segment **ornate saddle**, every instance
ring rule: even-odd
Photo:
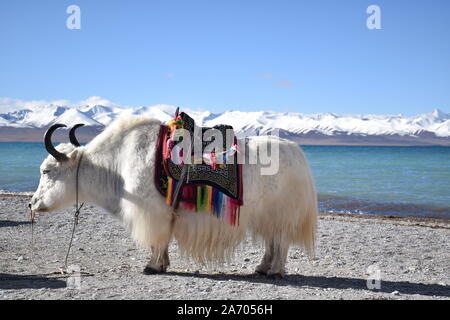
[[[166,197],[166,202],[175,209],[180,205],[186,209],[198,211],[205,211],[226,217],[229,223],[233,225],[238,223],[239,208],[243,203],[242,169],[237,160],[237,141],[231,126],[227,125],[219,125],[211,128],[205,127],[198,127],[190,116],[183,112],[179,113],[178,108],[174,119],[166,125],[161,125],[156,152],[155,184],[162,195]],[[174,139],[177,129],[185,129],[189,134],[191,150],[184,150],[175,156],[180,161],[174,162],[173,152],[178,152],[176,146],[183,142],[183,138]],[[215,140],[218,136],[222,137],[222,143]]]

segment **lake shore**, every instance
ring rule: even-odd
[[[317,247],[315,259],[310,260],[298,248],[291,248],[289,252],[285,278],[280,280],[269,279],[252,273],[264,253],[262,247],[247,238],[237,250],[233,260],[221,266],[206,268],[181,256],[174,241],[170,249],[171,265],[167,274],[148,276],[141,274],[150,253],[135,245],[119,221],[96,207],[87,205],[82,210],[68,263],[81,269],[80,288],[68,289],[67,275],[55,274],[64,263],[73,224],[73,210],[69,209],[58,212],[38,215],[34,228],[33,249],[31,245],[31,226],[27,216],[27,205],[30,195],[0,194],[0,299],[255,299],[259,300],[272,299],[450,299],[450,221],[420,218],[324,213],[320,215],[317,236]],[[368,289],[367,282],[371,276],[376,278],[378,271],[380,276],[380,289]]]

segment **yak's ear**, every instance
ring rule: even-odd
[[[76,161],[78,157],[79,150],[76,148],[68,154],[67,153],[67,157],[68,157],[70,161]]]

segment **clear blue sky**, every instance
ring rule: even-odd
[[[296,112],[381,113],[400,113],[411,115],[430,111],[435,108],[450,112],[450,1],[446,0],[361,0],[275,1],[255,0],[159,1],[89,0],[15,1],[0,1],[0,96],[26,100],[42,99],[79,101],[95,95],[126,105],[151,105],[161,103],[219,111],[228,109],[292,111]],[[367,7],[373,3],[381,7],[381,30],[370,30],[366,27]],[[81,8],[81,30],[70,30],[66,28],[67,7],[74,4]]]

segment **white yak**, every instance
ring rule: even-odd
[[[283,276],[289,245],[296,245],[304,248],[307,253],[313,254],[317,220],[317,198],[313,179],[304,154],[295,143],[275,137],[265,136],[253,137],[238,141],[238,149],[256,150],[268,142],[279,144],[279,171],[273,175],[261,175],[262,164],[242,164],[244,198],[238,226],[232,226],[211,215],[178,209],[176,217],[154,185],[155,151],[161,122],[157,120],[138,116],[120,117],[84,147],[78,145],[71,129],[71,144],[64,143],[55,148],[51,144],[51,135],[56,127],[46,136],[46,147],[50,154],[42,163],[40,183],[29,204],[31,212],[47,212],[65,208],[75,202],[77,165],[79,165],[79,200],[99,206],[121,219],[130,231],[134,240],[151,251],[150,260],[144,270],[145,273],[165,272],[169,264],[168,246],[174,238],[181,251],[201,262],[216,262],[228,258],[235,248],[248,232],[257,239],[264,240],[265,252],[261,262],[256,268],[256,272],[270,276]]]

